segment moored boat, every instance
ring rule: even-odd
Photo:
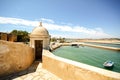
[[[112,68],[114,66],[114,62],[110,61],[105,61],[107,62],[104,62],[103,66],[107,68]]]
[[[73,44],[70,46],[73,46],[77,48],[79,48],[79,44]]]

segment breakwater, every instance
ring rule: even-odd
[[[120,48],[110,47],[106,46],[102,46],[90,44],[89,44],[86,43],[82,45],[92,47],[105,49],[111,50],[120,51]]]
[[[96,45],[85,43],[79,43],[75,42],[77,43],[58,43],[54,45],[51,47],[52,51],[62,46],[71,46],[73,44],[79,44],[77,45],[84,47],[82,46],[86,46],[98,48],[111,50],[118,51],[120,51],[120,48],[111,47],[105,46]]]

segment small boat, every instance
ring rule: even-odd
[[[71,46],[78,48],[79,48],[79,44],[72,44]]]
[[[104,62],[103,66],[107,68],[113,68],[114,64],[115,63],[111,61],[108,61]]]

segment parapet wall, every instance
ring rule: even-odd
[[[54,55],[48,51],[47,50],[43,50],[43,60],[42,67],[46,69],[59,77],[64,80],[120,80],[120,73],[110,71],[99,68],[92,66],[81,63],[66,59],[59,57],[58,57]]]
[[[22,43],[18,43],[5,41],[0,40],[0,77],[3,76],[13,73],[24,70],[27,68],[33,63],[35,56],[34,52],[32,48]]]

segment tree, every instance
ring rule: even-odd
[[[56,42],[57,40],[54,36],[52,39],[51,37],[51,42]]]
[[[64,43],[65,42],[65,38],[61,38],[61,36],[58,40],[61,42],[59,43]]]
[[[18,30],[14,30],[10,33],[13,34],[17,36],[17,42],[28,42],[29,41],[29,37],[28,34],[30,34],[26,31]]]

